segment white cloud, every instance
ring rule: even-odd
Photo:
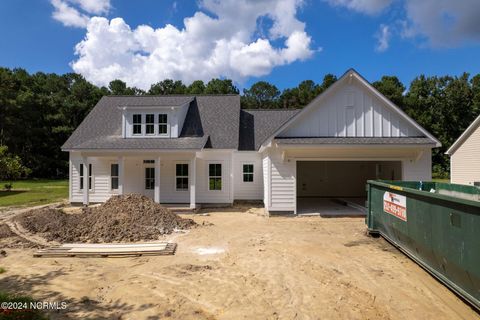
[[[448,47],[455,46],[470,42],[480,42],[480,0],[359,0],[323,0],[328,2],[332,6],[340,6],[355,11],[371,15],[378,14],[395,2],[401,4],[394,7],[402,12],[400,14],[404,16],[400,25],[400,30],[396,30],[394,25],[390,25],[390,32],[395,31],[400,34],[403,38],[424,38],[428,44],[434,47]]]
[[[389,47],[390,37],[391,39],[391,34],[390,27],[387,25],[381,24],[379,29],[375,36],[377,40],[376,48],[375,48],[377,52],[382,52],[386,51]]]
[[[108,13],[111,7],[110,0],[69,0],[73,3],[79,6],[85,11],[91,14],[103,14]]]
[[[297,0],[205,0],[199,4],[202,9],[213,14],[213,17],[201,11],[184,19],[184,27],[180,29],[169,24],[157,29],[144,25],[132,29],[122,18],[108,19],[100,17],[92,17],[88,23],[86,36],[76,47],[77,60],[71,63],[73,69],[97,85],[105,85],[114,79],[121,79],[129,85],[147,89],[151,84],[167,78],[179,79],[189,83],[197,79],[207,81],[215,77],[227,77],[239,82],[248,77],[266,75],[275,67],[306,59],[312,55],[311,38],[305,31],[305,24],[296,18],[296,13],[302,2]],[[265,38],[256,38],[257,19],[267,17],[273,22]],[[272,40],[283,42],[283,45],[273,46]]]
[[[54,7],[54,11],[52,15],[53,18],[61,23],[66,26],[83,28],[87,26],[89,19],[89,17],[81,13],[76,9],[72,7],[64,1],[60,0],[52,0],[51,2]]]
[[[332,6],[338,6],[348,8],[348,9],[367,14],[378,14],[390,5],[394,0],[323,0],[328,2]]]
[[[52,17],[63,24],[63,25],[71,27],[86,28],[87,25],[90,18],[90,14],[107,14],[110,8],[110,0],[51,0],[54,10]]]
[[[424,0],[420,1],[410,0],[406,0],[405,7],[407,17],[402,34],[404,37],[411,38],[419,36],[427,38],[429,44],[436,47],[443,46],[455,46],[472,41],[476,42],[480,41],[480,1],[476,0]]]

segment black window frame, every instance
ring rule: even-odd
[[[145,134],[148,135],[155,135],[155,114],[148,113],[150,114],[145,114]]]
[[[132,134],[135,135],[142,135],[142,114],[138,113],[139,114],[133,114],[132,117]]]
[[[248,183],[253,183],[254,181],[254,165],[250,163],[246,163],[242,165],[242,168],[243,182]],[[251,171],[250,169],[251,167]]]
[[[175,166],[175,190],[178,191],[188,191],[189,189],[189,164],[187,163],[176,163]]]
[[[208,185],[209,191],[221,191],[223,187],[222,168],[222,163],[209,163],[208,170]]]
[[[168,135],[168,114],[164,113],[160,113],[159,115],[158,113],[158,135]]]
[[[155,168],[153,167],[145,167],[145,190],[154,190],[155,188]]]
[[[110,169],[111,183],[110,188],[111,186],[111,190],[118,190],[119,188],[119,164],[117,163],[111,163]],[[115,166],[117,168],[114,170]],[[114,172],[115,171],[117,172]]]

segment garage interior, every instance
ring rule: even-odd
[[[335,216],[365,216],[365,202],[367,198],[366,181],[370,179],[395,180],[401,180],[402,174],[401,161],[297,161],[297,214],[306,215]]]

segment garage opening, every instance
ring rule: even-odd
[[[365,214],[365,202],[367,198],[366,181],[370,179],[401,180],[402,176],[401,161],[297,161],[297,214],[308,214],[326,216],[361,216]]]

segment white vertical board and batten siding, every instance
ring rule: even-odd
[[[234,188],[234,200],[260,200],[264,198],[263,189],[264,180],[263,173],[262,155],[257,152],[240,151],[233,153],[233,170],[234,182],[233,180]],[[254,168],[253,177],[254,182],[243,182],[243,164],[252,164]]]
[[[323,99],[318,101],[318,105],[301,115],[285,130],[278,135],[281,137],[390,137],[425,136],[419,130],[409,123],[399,114],[359,84],[355,83],[345,84],[343,88],[338,88]]]

